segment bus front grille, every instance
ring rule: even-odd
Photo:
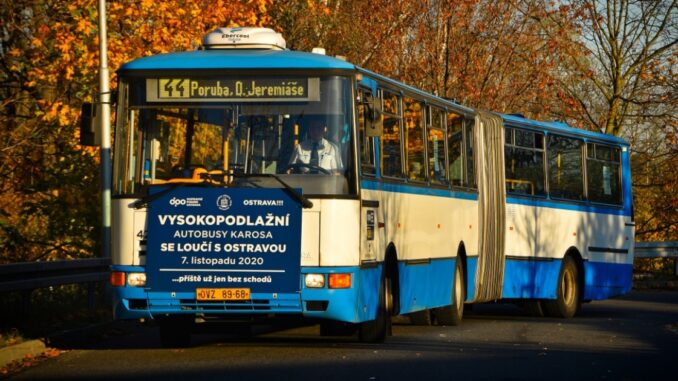
[[[181,310],[210,311],[265,311],[272,310],[269,301],[264,299],[258,300],[257,299],[246,301],[198,301],[194,299],[180,299]]]

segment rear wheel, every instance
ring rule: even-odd
[[[391,279],[387,276],[383,276],[380,287],[376,318],[375,320],[360,323],[358,331],[360,341],[373,343],[378,342],[383,342],[387,335],[391,334],[391,317],[393,309],[393,299],[391,285]]]
[[[456,263],[454,280],[452,292],[452,304],[448,306],[434,309],[434,314],[438,325],[450,325],[455,326],[460,324],[463,318],[465,296],[464,273],[461,260],[457,260]]]
[[[548,300],[543,302],[544,311],[549,317],[570,318],[576,315],[581,305],[580,294],[579,272],[573,257],[567,256],[563,259],[558,279],[556,300]]]

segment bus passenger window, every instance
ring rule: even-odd
[[[429,122],[427,134],[427,148],[428,158],[429,178],[432,184],[436,184],[447,185],[447,167],[445,159],[445,142],[444,115],[443,110],[435,107],[429,107]]]
[[[548,135],[548,163],[549,185],[549,192],[552,197],[576,200],[582,200],[584,196],[582,160],[582,148],[583,144],[582,140],[556,135]]]
[[[508,193],[545,196],[544,154],[543,145],[543,135],[540,133],[507,127],[505,135],[505,165],[506,189]]]
[[[382,168],[381,172],[383,176],[392,177],[402,177],[401,139],[400,137],[401,123],[401,117],[399,112],[400,96],[389,92],[383,91],[383,119],[383,134],[381,138],[381,164]]]
[[[622,204],[621,179],[621,153],[619,148],[607,146],[599,144],[587,143],[587,179],[588,198],[590,201],[610,204]]]
[[[463,134],[462,130],[463,126],[463,120],[461,115],[451,112],[447,112],[447,133],[449,161],[449,178],[452,185],[459,186],[463,186],[463,172],[464,168],[463,159]]]
[[[474,166],[474,132],[473,134],[475,121],[467,118],[465,125],[464,140],[465,144],[466,174],[465,185],[471,188],[475,188],[476,184]]]
[[[406,97],[404,100],[404,112],[403,114],[406,134],[405,135],[406,140],[407,174],[409,180],[418,181],[426,181],[426,168],[424,160],[424,143],[423,138],[424,126],[424,115],[422,103]]]

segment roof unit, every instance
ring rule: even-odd
[[[246,27],[237,27],[235,28],[219,28],[203,37],[202,44],[205,49],[260,49],[285,50],[286,43],[282,35],[268,28]]]

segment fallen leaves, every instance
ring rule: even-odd
[[[49,359],[54,358],[68,351],[51,348],[47,348],[46,350],[38,355],[27,354],[21,359],[12,362],[3,367],[0,367],[0,377],[4,378],[18,373],[28,368],[32,367]]]

